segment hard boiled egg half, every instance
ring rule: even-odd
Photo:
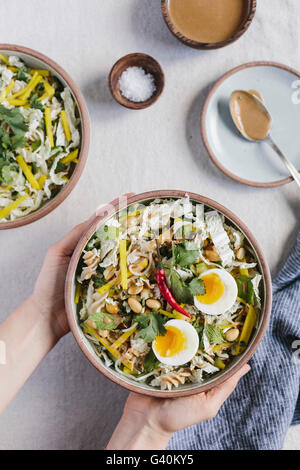
[[[203,280],[206,291],[204,295],[199,295],[194,297],[194,304],[198,310],[206,314],[213,315],[219,315],[230,309],[236,301],[238,294],[237,284],[234,278],[224,269],[211,269],[201,274],[199,278]]]
[[[157,336],[152,345],[153,352],[159,361],[164,364],[172,366],[180,366],[190,361],[195,355],[199,347],[199,337],[197,331],[191,324],[184,320],[175,319],[169,321],[165,324],[166,332],[165,336]]]

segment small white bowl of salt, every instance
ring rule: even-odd
[[[143,109],[151,105],[157,101],[163,90],[165,81],[164,74],[160,65],[155,59],[148,55],[140,53],[135,53],[124,56],[117,61],[111,70],[109,77],[109,85],[113,98],[120,104],[131,109]]]

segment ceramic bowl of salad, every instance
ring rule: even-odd
[[[85,165],[88,153],[90,130],[88,111],[83,97],[79,89],[72,79],[59,65],[39,52],[20,46],[0,44],[0,230],[18,227],[31,223],[46,215],[60,204],[70,193],[78,181]]]
[[[218,203],[200,195],[178,191],[157,191],[134,196],[126,201],[112,203],[104,214],[100,215],[80,241],[73,255],[66,280],[65,299],[69,323],[74,336],[83,353],[96,368],[114,382],[132,391],[156,397],[170,397],[192,395],[212,388],[230,377],[251,358],[265,333],[270,315],[272,293],[269,269],[263,254],[249,229],[230,211]]]

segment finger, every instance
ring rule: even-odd
[[[206,396],[208,401],[215,407],[216,411],[219,409],[224,402],[231,394],[233,392],[239,381],[243,376],[249,372],[250,366],[246,364],[232,377],[222,384],[207,392]]]
[[[87,230],[95,218],[95,214],[90,219],[76,226],[57,243],[54,245],[60,255],[67,256],[71,256],[78,242],[82,236]]]

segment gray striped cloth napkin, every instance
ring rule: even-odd
[[[270,324],[267,332],[261,344],[250,362],[251,370],[241,381],[235,391],[222,407],[217,416],[211,420],[192,426],[174,434],[169,444],[169,449],[180,450],[249,450],[253,449],[266,450],[274,450],[282,448],[285,436],[290,425],[300,424],[300,343],[300,234],[299,232],[296,246],[289,257],[283,268],[273,283],[274,298]]]

